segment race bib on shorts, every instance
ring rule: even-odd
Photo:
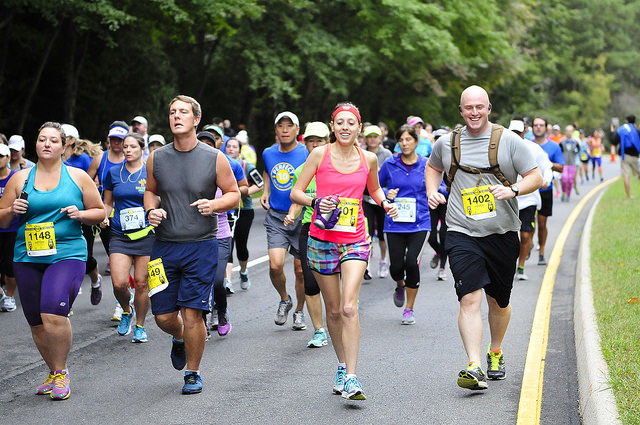
[[[27,256],[36,257],[53,255],[57,253],[54,226],[54,222],[47,222],[43,223],[26,224],[25,229],[25,239],[27,251]]]
[[[337,223],[332,230],[342,232],[355,233],[356,231],[357,222],[359,213],[360,203],[358,199],[350,198],[340,198],[340,202],[337,208],[339,208],[341,212]]]
[[[496,204],[494,196],[489,190],[490,185],[485,185],[466,189],[463,189],[461,192],[465,214],[468,217],[475,220],[480,220],[490,218],[496,216]]]
[[[150,298],[151,297],[167,288],[169,284],[161,258],[148,262],[148,284],[149,290],[148,294]]]
[[[392,220],[398,222],[408,222],[412,223],[416,221],[416,198],[400,197],[395,197],[394,202],[398,211],[398,216]]]
[[[127,231],[138,230],[144,227],[145,223],[145,213],[144,208],[140,207],[130,208],[124,209],[120,211],[120,221],[122,230],[126,232]]]

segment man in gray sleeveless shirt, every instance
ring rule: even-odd
[[[440,137],[434,145],[426,171],[426,184],[429,206],[433,209],[448,200],[438,191],[443,172],[456,175],[451,185],[446,217],[447,227],[446,248],[460,306],[458,321],[459,330],[469,361],[468,366],[459,372],[457,382],[460,387],[475,390],[487,389],[487,379],[505,379],[505,368],[501,345],[511,317],[510,297],[519,249],[518,232],[521,226],[516,195],[530,193],[540,188],[542,177],[536,162],[519,136],[506,129],[502,130],[497,151],[498,168],[507,180],[502,183],[491,171],[489,158],[490,142],[494,126],[489,120],[491,106],[487,92],[479,86],[470,86],[461,95],[459,110],[467,125],[462,128],[459,144],[460,159],[457,173],[451,173],[451,164],[457,156],[452,157],[452,135]],[[481,307],[483,291],[487,299],[491,342],[487,351],[488,368],[486,376],[481,366],[482,340],[482,318]],[[516,180],[518,173],[524,178],[515,185]]]
[[[150,156],[147,163],[147,183],[144,198],[144,204],[149,223],[156,229],[156,241],[153,247],[149,264],[149,287],[153,314],[159,327],[165,332],[172,335],[171,361],[175,369],[180,370],[187,366],[182,394],[194,394],[202,391],[202,380],[199,373],[199,367],[204,349],[206,332],[201,313],[210,311],[210,298],[217,262],[217,213],[237,208],[240,200],[240,193],[228,160],[216,149],[212,148],[197,140],[196,129],[201,117],[200,104],[191,97],[179,95],[170,102],[169,119],[174,142],[156,150]],[[217,186],[222,190],[223,196],[215,200]]]

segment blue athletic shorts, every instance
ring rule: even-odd
[[[179,243],[160,241],[156,240],[152,248],[150,261],[161,258],[169,285],[166,289],[153,295],[151,299],[152,313],[156,315],[170,313],[177,311],[182,307],[192,308],[209,312],[211,308],[210,296],[217,266],[218,250],[217,239],[203,241]]]
[[[308,249],[307,253],[310,268],[318,273],[330,275],[341,272],[341,263],[348,260],[359,260],[367,262],[369,258],[370,250],[370,242],[366,239],[360,242],[352,243],[338,243],[323,241],[310,236],[308,239]]]

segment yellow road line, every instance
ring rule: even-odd
[[[517,420],[517,425],[538,425],[540,421],[545,360],[546,356],[551,308],[551,303],[555,279],[562,255],[564,246],[569,235],[571,228],[589,200],[601,189],[619,179],[615,178],[602,183],[590,191],[574,208],[564,225],[554,245],[543,279],[535,311],[524,370]]]

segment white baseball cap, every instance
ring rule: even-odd
[[[64,132],[66,137],[71,137],[76,139],[80,139],[79,133],[76,127],[72,125],[68,124],[62,124],[62,128]]]
[[[511,120],[508,129],[512,131],[517,131],[521,133],[524,132],[524,122],[521,120]]]
[[[10,150],[8,146],[4,144],[0,143],[0,155],[5,156],[10,156]]]
[[[148,143],[150,146],[150,144],[155,142],[159,143],[163,146],[167,145],[166,144],[165,138],[162,135],[158,134],[154,134],[149,137]]]
[[[146,118],[142,116],[135,116],[131,121],[131,123],[136,122],[140,123],[148,127],[148,122]]]
[[[311,122],[307,124],[304,132],[303,139],[313,136],[321,138],[329,137],[330,133],[329,129],[325,123],[321,122]]]
[[[277,125],[281,119],[285,118],[289,118],[293,123],[295,125],[299,128],[299,120],[297,116],[292,112],[288,111],[284,111],[284,112],[279,113],[275,119],[274,125]]]
[[[20,151],[25,148],[25,142],[22,136],[20,135],[14,135],[10,137],[8,145],[9,148],[18,151]]]
[[[240,144],[244,144],[248,143],[248,134],[246,130],[241,130],[237,133],[236,138]]]

